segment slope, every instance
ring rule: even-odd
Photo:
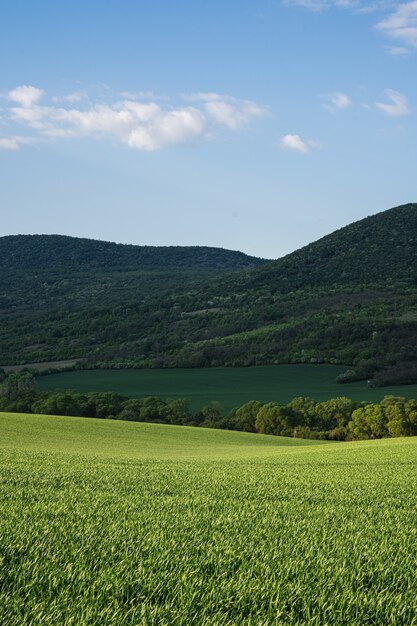
[[[114,244],[104,244],[115,252],[112,263],[107,262],[100,242],[74,241],[69,238],[6,238],[8,270],[2,274],[0,346],[3,365],[84,357],[88,366],[147,367],[197,367],[286,363],[337,363],[356,367],[360,377],[373,377],[379,371],[380,382],[411,382],[417,379],[417,282],[416,278],[417,204],[408,204],[371,216],[341,229],[281,259],[267,263],[246,257],[244,270],[240,253],[230,253],[235,260],[234,268],[218,261],[218,255],[230,259],[228,251],[212,251],[209,262],[205,252],[196,248],[191,256],[182,249],[152,249],[153,260],[143,269],[147,253]],[[46,246],[33,269],[25,269],[29,252],[27,245]],[[67,249],[69,244],[74,245],[72,258]],[[45,259],[58,257],[53,266]],[[80,268],[75,268],[78,256]]]

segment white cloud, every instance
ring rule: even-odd
[[[183,143],[204,135],[205,129],[205,121],[203,116],[199,110],[191,108],[160,113],[154,118],[148,126],[139,126],[133,129],[129,134],[127,140],[128,146],[143,150],[154,150],[172,144]]]
[[[248,123],[251,118],[262,117],[268,116],[270,112],[269,108],[249,100],[242,100],[213,92],[198,92],[184,97],[184,99],[194,102],[203,102],[203,107],[209,118],[217,124],[235,130]]]
[[[381,30],[390,37],[399,41],[406,45],[406,46],[417,47],[417,0],[412,0],[414,1],[399,4],[391,14],[386,18],[382,20],[377,24],[377,28]]]
[[[324,96],[325,102],[323,105],[325,109],[331,112],[348,108],[352,105],[350,98],[345,94],[341,92],[333,92]]]
[[[37,132],[38,137],[50,137],[91,136],[95,138],[113,138],[133,148],[144,150],[155,150],[165,146],[184,143],[208,137],[223,129],[236,130],[253,119],[267,115],[267,108],[249,100],[242,100],[224,95],[203,93],[191,95],[185,98],[193,103],[170,106],[152,101],[145,102],[130,98],[108,104],[99,103],[85,106],[71,106],[79,103],[84,97],[74,94],[59,99],[61,106],[57,106],[58,99],[52,97],[52,104],[43,104],[39,101],[44,95],[43,91],[34,87],[18,87],[7,94],[7,98],[15,104],[8,109],[9,121],[26,126]]]
[[[305,141],[297,134],[287,134],[281,138],[280,142],[282,147],[286,149],[297,151],[305,154],[309,152],[314,148],[318,148],[318,143],[313,140],[309,140]]]
[[[0,138],[0,150],[18,150],[19,148],[19,143],[17,139],[12,137],[10,138]]]
[[[395,117],[408,115],[410,113],[410,109],[407,100],[405,96],[396,91],[391,89],[387,89],[386,92],[387,97],[390,102],[386,103],[377,102],[374,106],[389,116]]]
[[[31,138],[16,136],[11,137],[0,137],[0,150],[9,150],[14,151],[19,150],[21,145],[26,144],[33,143]]]
[[[41,89],[31,86],[24,85],[15,88],[7,93],[7,98],[23,107],[31,107],[35,103],[40,100],[44,93]]]

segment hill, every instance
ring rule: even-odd
[[[161,270],[215,270],[252,268],[265,261],[241,253],[220,248],[197,246],[139,246],[58,235],[17,235],[0,237],[0,266],[3,271],[41,271],[74,273],[92,271],[118,271],[122,272],[140,270],[154,271]]]
[[[301,287],[324,286],[328,288],[344,285],[386,285],[403,283],[413,285],[417,284],[417,204],[407,204],[374,215],[348,225],[254,272],[254,281],[281,291],[297,289]]]
[[[417,204],[407,204],[360,220],[276,261],[267,262],[237,253],[217,249],[183,248],[145,248],[55,236],[21,236],[0,238],[0,256],[4,269],[0,277],[0,348],[4,365],[78,358],[85,358],[87,366],[148,367],[195,367],[289,363],[332,363],[355,367],[359,377],[373,377],[380,383],[417,381],[417,247]]]
[[[210,429],[201,429],[185,426],[128,422],[91,418],[5,413],[0,412],[0,427],[2,434],[1,448],[40,453],[48,452],[64,456],[81,455],[88,457],[151,460],[220,460],[260,458],[266,458],[277,453],[277,448],[297,448],[313,445],[331,445],[326,442],[286,437]]]
[[[413,624],[415,613],[416,512],[416,438],[310,445],[314,442],[243,433],[65,417],[0,414],[0,441],[1,501],[0,623],[9,626],[59,624],[114,626],[124,624],[171,624],[193,626],[276,624],[332,624],[347,626],[353,624]]]

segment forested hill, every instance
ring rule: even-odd
[[[162,270],[233,270],[253,267],[265,263],[264,260],[246,255],[241,252],[212,247],[196,246],[137,246],[58,235],[14,235],[0,237],[0,266],[1,270],[24,271],[40,270],[50,272],[79,272],[103,270],[107,271]]]
[[[322,286],[330,288],[334,285],[371,285],[403,282],[417,285],[417,204],[410,203],[374,215],[348,225],[278,260],[258,269],[249,279],[249,284],[262,285],[280,291],[291,291],[295,289]]]
[[[363,377],[378,377],[381,382],[417,382],[417,204],[407,204],[351,224],[279,260],[266,262],[235,252],[212,248],[159,248],[130,246],[56,236],[0,237],[0,365],[7,365],[81,358],[87,366],[182,367],[199,367],[288,363],[337,363],[352,367]]]

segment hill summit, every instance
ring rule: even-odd
[[[278,260],[268,262],[236,252],[216,248],[182,247],[139,247],[52,235],[14,236],[0,238],[1,287],[0,308],[0,347],[3,365],[79,358],[89,367],[198,367],[269,364],[274,363],[338,363],[355,369],[357,376],[411,383],[417,376],[417,203],[405,205],[362,219]]]
[[[14,235],[0,237],[0,267],[4,270],[43,270],[48,268],[55,271],[77,272],[86,271],[116,271],[151,270],[234,269],[251,268],[264,262],[260,259],[246,255],[241,252],[206,246],[143,246],[117,243],[59,235]]]
[[[417,204],[409,203],[371,216],[344,227],[294,252],[263,267],[254,273],[255,280],[277,288],[293,289],[303,287],[357,284],[380,284],[401,281],[414,283],[417,278]]]

